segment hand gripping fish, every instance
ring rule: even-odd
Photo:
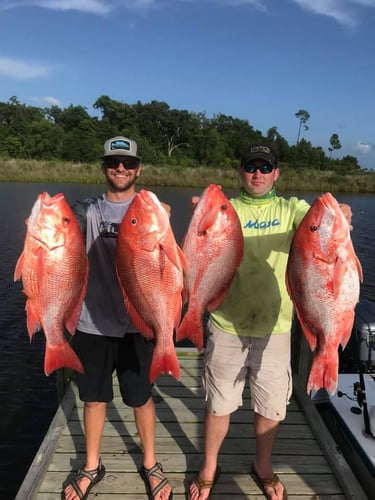
[[[332,394],[336,391],[338,375],[338,348],[340,343],[343,349],[350,338],[354,320],[355,306],[359,300],[360,286],[362,279],[362,268],[354,250],[350,236],[350,227],[341,210],[337,201],[329,192],[318,197],[312,205],[299,226],[292,241],[287,267],[286,278],[287,288],[293,303],[304,334],[314,355],[307,386],[307,392],[324,388]]]
[[[88,264],[83,236],[74,214],[62,194],[57,194],[52,197],[46,192],[39,195],[26,222],[27,230],[23,251],[16,265],[14,280],[22,279],[23,291],[26,296],[27,329],[31,340],[35,332],[42,328],[46,338],[44,369],[46,376],[61,367],[68,367],[83,373],[82,364],[66,339],[64,329],[74,335],[86,290],[88,273]]]
[[[125,305],[133,323],[146,338],[155,340],[155,347],[149,375],[151,383],[162,373],[169,373],[178,379],[180,375],[180,368],[174,347],[173,338],[174,330],[181,320],[183,279],[183,270],[186,266],[186,262],[181,250],[177,244],[170,225],[169,216],[154,193],[144,190],[137,193],[127,211],[120,225],[118,234],[115,259],[116,270],[124,298]]]
[[[212,184],[204,190],[195,209],[182,245],[182,249],[187,261],[187,271],[185,275],[184,294],[188,301],[188,308],[177,331],[177,341],[187,337],[195,344],[198,350],[202,350],[203,344],[203,315],[206,309],[211,312],[218,308],[228,293],[230,285],[243,258],[244,244],[242,229],[236,212],[219,185]]]

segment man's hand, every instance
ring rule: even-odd
[[[194,211],[199,201],[200,197],[198,196],[193,196],[191,199],[191,204],[190,209],[191,207],[191,212],[195,212]]]
[[[160,202],[163,207],[166,211],[169,217],[171,216],[171,206],[163,202]]]
[[[352,219],[352,211],[350,205],[346,204],[339,204],[341,210],[349,225],[351,230],[353,229],[353,227],[351,223]]]

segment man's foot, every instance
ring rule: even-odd
[[[268,500],[288,500],[288,495],[284,485],[282,483],[276,473],[273,476],[269,478],[260,477],[255,468],[253,463],[252,467],[252,471],[255,481],[259,487],[263,492]]]
[[[148,469],[143,466],[143,464],[139,471],[142,478],[145,483],[148,495],[150,499],[155,500],[171,500],[173,496],[172,488],[167,478],[164,476],[162,466],[158,461],[152,468]]]
[[[87,498],[92,487],[96,484],[101,480],[102,480],[105,474],[105,469],[100,457],[97,469],[92,470],[78,469],[76,474],[67,485],[64,490],[64,496],[65,500],[83,500]]]
[[[193,480],[189,488],[188,497],[189,500],[204,500],[209,499],[211,495],[214,487],[216,483],[219,478],[221,471],[219,466],[217,466],[213,479],[209,480],[210,479],[204,479],[198,474]]]

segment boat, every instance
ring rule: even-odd
[[[342,452],[344,456],[369,498],[374,498],[375,484],[375,331],[375,302],[364,300],[357,304],[354,325],[349,348],[352,352],[350,356],[354,361],[351,372],[339,373],[338,378],[338,387],[335,394],[331,395],[323,389],[313,393],[311,397],[323,420]],[[344,365],[348,371],[347,365]]]

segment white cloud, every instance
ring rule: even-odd
[[[266,10],[265,4],[265,0],[179,0],[180,2],[187,3],[213,3],[218,5],[229,6],[238,7],[236,6],[248,5],[256,8],[260,10]]]
[[[38,98],[35,97],[31,98],[32,101],[49,106],[57,106],[61,108],[62,107],[62,103],[57,98],[50,96],[46,96]]]
[[[61,11],[67,11],[72,10],[96,14],[107,14],[114,8],[108,0],[4,0],[0,6],[0,10],[8,10],[13,8],[28,7],[37,7]]]
[[[332,18],[342,25],[352,28],[356,27],[359,22],[359,11],[358,7],[362,7],[375,8],[375,0],[291,0],[305,10],[317,14],[327,16]]]
[[[11,78],[19,80],[24,80],[37,78],[46,76],[51,72],[51,68],[46,65],[35,63],[25,62],[21,60],[13,59],[12,58],[0,57],[0,75]]]
[[[357,142],[354,147],[355,150],[362,154],[369,154],[374,150],[374,146],[365,142]]]
[[[169,2],[173,2],[176,0],[2,0],[0,6],[0,10],[7,10],[22,7],[38,7],[52,10],[65,11],[71,10],[101,15],[107,14],[116,8],[121,8],[136,9],[166,6]],[[245,5],[264,11],[266,10],[266,0],[178,0],[186,4],[190,2],[211,3],[223,6],[236,7]]]

